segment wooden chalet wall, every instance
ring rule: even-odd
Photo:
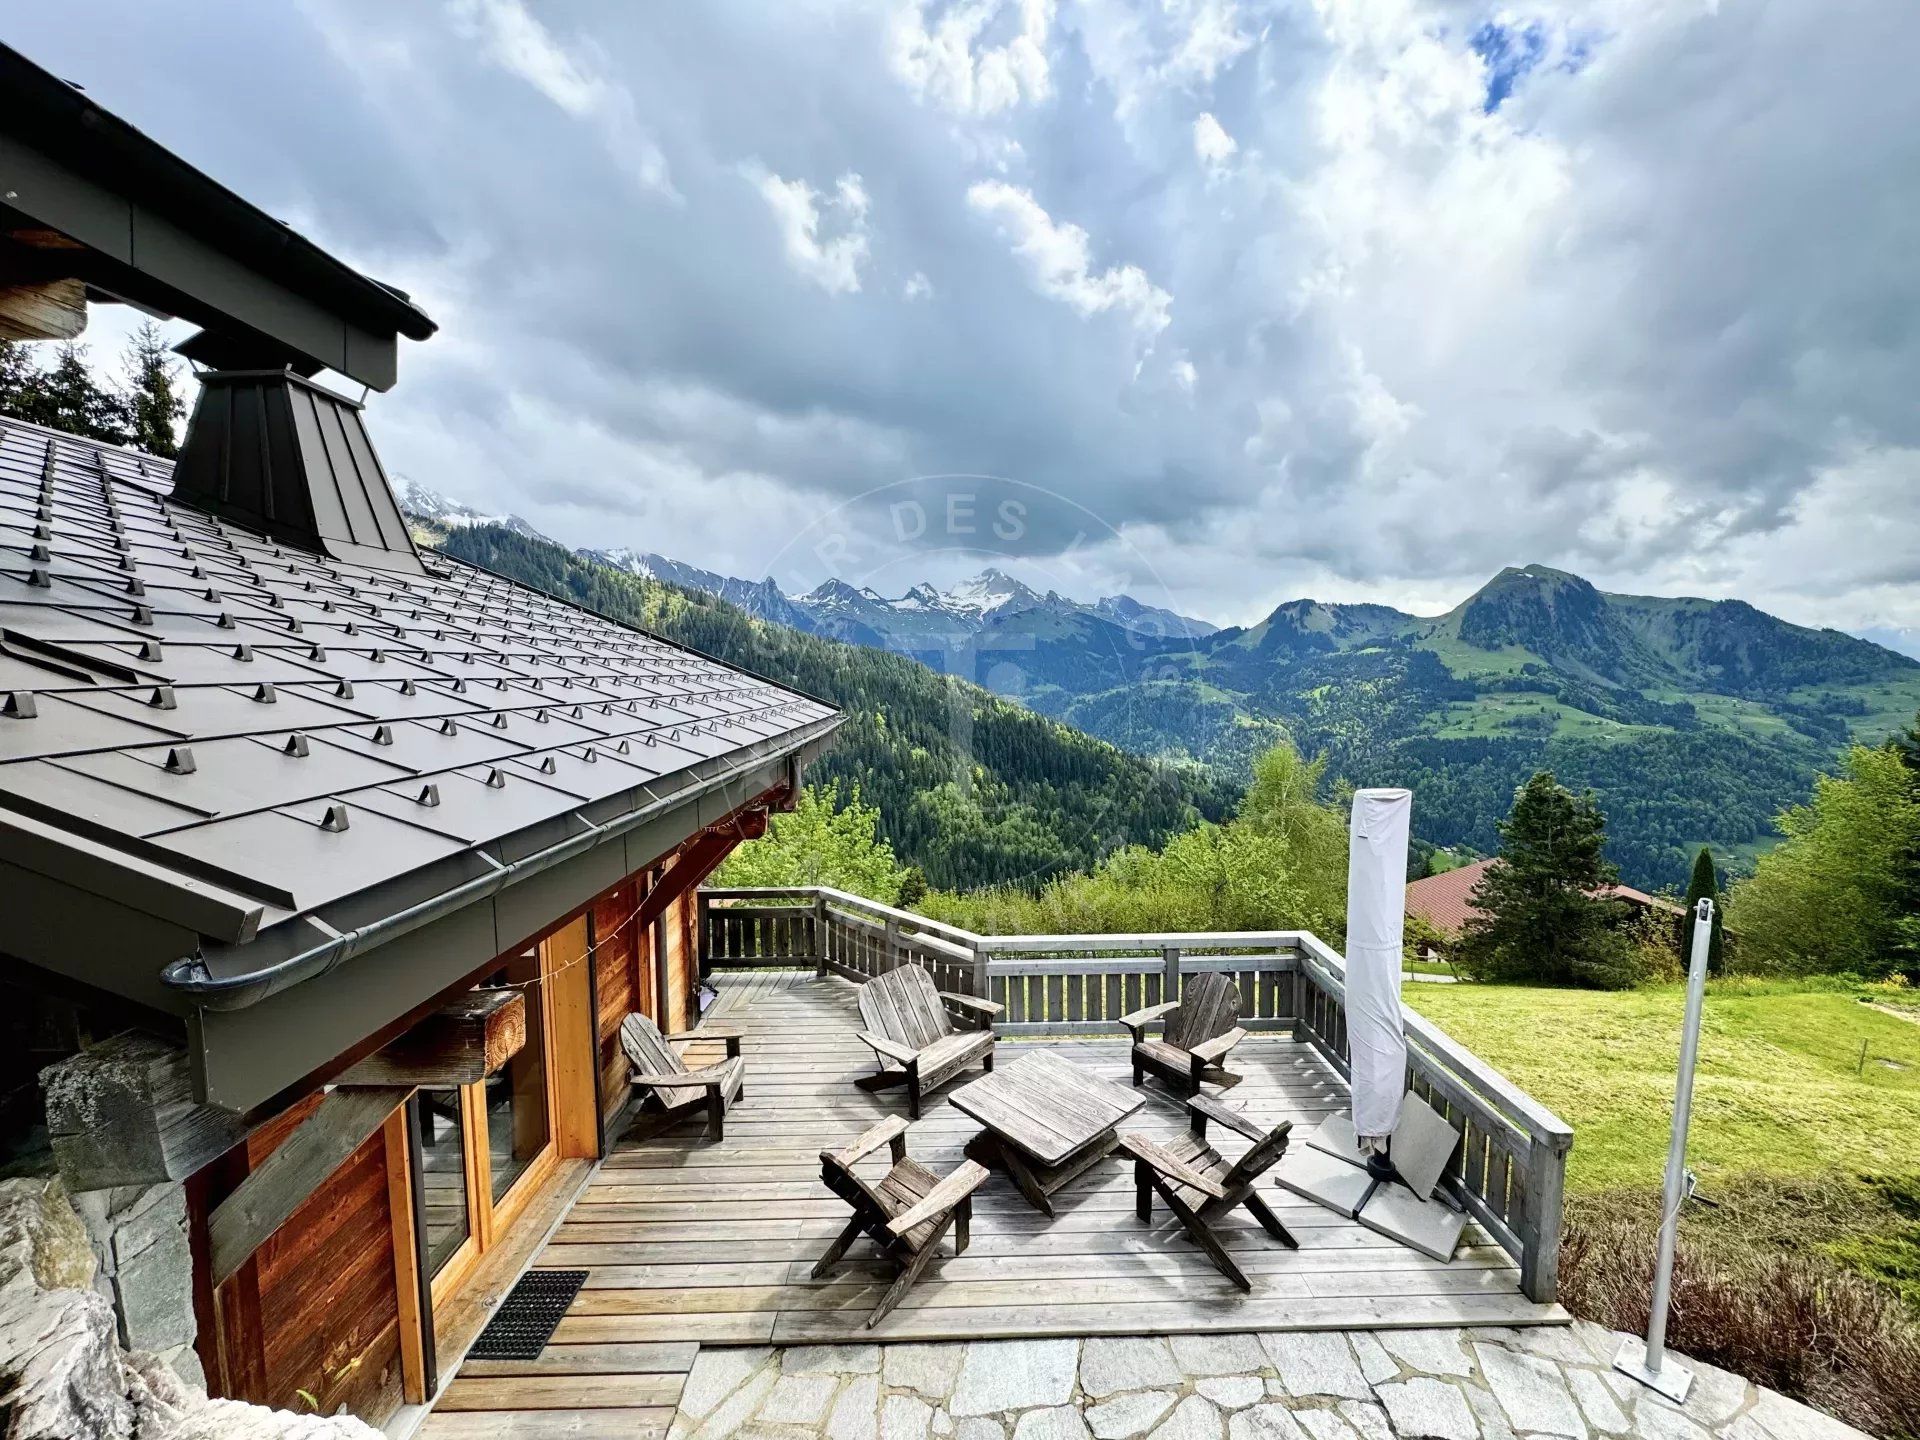
[[[598,1050],[603,1125],[610,1121],[626,1100],[628,1065],[619,1043],[619,1026],[627,1014],[635,1010],[651,1015],[655,1008],[651,958],[646,952],[644,928],[637,921],[641,884],[631,877],[596,900],[591,910],[594,931]]]
[[[357,1415],[384,1417],[403,1401],[399,1338],[401,1303],[393,1242],[392,1163],[405,1163],[391,1152],[392,1128],[387,1126],[364,1142],[207,1301],[213,1325],[203,1323],[198,1347],[213,1393],[307,1413],[331,1414],[343,1405]],[[216,1166],[215,1189],[228,1190],[269,1155],[318,1104],[317,1094],[277,1118]]]
[[[671,1033],[686,1030],[697,1018],[694,997],[698,981],[698,946],[695,924],[697,912],[697,886],[684,891],[667,910],[662,927],[666,954],[668,1024],[662,1027]]]
[[[422,1386],[424,1371],[411,1206],[410,1148],[404,1109],[394,1115],[327,1177],[224,1283],[210,1290],[207,1216],[320,1105],[316,1091],[189,1181],[189,1208],[199,1280],[200,1355],[214,1393],[309,1413],[346,1409],[378,1424]],[[475,980],[537,942],[543,983],[527,1023],[544,1027],[549,1136],[545,1162],[592,1158],[629,1097],[628,1065],[619,1043],[619,1025],[631,1011],[646,1014],[670,1034],[687,1029],[698,1017],[698,887],[741,840],[763,832],[768,795],[718,825],[699,831],[675,850],[473,972]],[[500,1202],[491,1205],[470,1158],[467,1190],[475,1212],[468,1250],[456,1252],[435,1282],[435,1304],[460,1290],[466,1267],[511,1228],[548,1171],[538,1161]],[[464,1121],[468,1155],[486,1136],[484,1099],[470,1084]]]

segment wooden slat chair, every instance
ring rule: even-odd
[[[1243,1076],[1225,1069],[1220,1062],[1248,1033],[1236,1024],[1241,1004],[1238,987],[1226,974],[1210,971],[1194,975],[1185,981],[1181,1000],[1148,1007],[1119,1018],[1132,1037],[1133,1084],[1138,1087],[1149,1069],[1188,1094],[1198,1094],[1203,1081],[1226,1088],[1239,1084]],[[1160,1039],[1150,1039],[1144,1032],[1156,1021],[1163,1023]]]
[[[965,1251],[970,1241],[971,1195],[988,1177],[989,1171],[975,1161],[964,1160],[943,1178],[907,1156],[905,1137],[909,1122],[896,1115],[880,1122],[843,1149],[821,1151],[823,1182],[853,1208],[855,1214],[811,1271],[817,1279],[842,1259],[850,1246],[863,1234],[872,1237],[884,1255],[901,1269],[866,1323],[869,1329],[891,1311],[923,1272],[950,1226],[955,1230],[955,1255]],[[875,1185],[855,1173],[855,1164],[884,1145],[890,1147],[891,1168]]]
[[[1186,1101],[1190,1118],[1189,1134],[1160,1140],[1134,1132],[1122,1133],[1120,1145],[1134,1156],[1138,1217],[1145,1223],[1151,1221],[1153,1193],[1157,1190],[1189,1235],[1208,1255],[1217,1267],[1242,1290],[1251,1290],[1251,1283],[1213,1231],[1213,1225],[1242,1203],[1269,1234],[1291,1250],[1299,1244],[1254,1188],[1261,1175],[1279,1161],[1287,1149],[1291,1121],[1266,1130],[1212,1097],[1197,1094]],[[1220,1122],[1254,1143],[1239,1160],[1229,1165],[1206,1140],[1208,1120]]]
[[[874,1051],[880,1066],[877,1074],[859,1078],[855,1084],[870,1091],[904,1083],[908,1090],[910,1116],[919,1119],[922,1096],[978,1060],[991,1072],[995,1039],[990,1023],[1003,1007],[978,997],[938,991],[930,975],[917,965],[907,964],[862,983],[857,993],[864,1029],[858,1037]],[[974,1030],[958,1030],[945,1006],[949,1003],[972,1010],[987,1028]]]
[[[632,1068],[631,1081],[638,1107],[657,1130],[704,1107],[707,1119],[706,1136],[716,1140],[723,1138],[725,1111],[744,1095],[744,1058],[740,1055],[741,1033],[732,1027],[708,1026],[698,1032],[673,1036],[673,1042],[718,1039],[726,1041],[727,1060],[693,1071],[650,1018],[636,1012],[627,1015],[620,1026],[620,1043]]]

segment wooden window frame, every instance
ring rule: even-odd
[[[596,1081],[599,1054],[590,980],[591,950],[585,943],[588,911],[582,909],[528,943],[539,954],[538,1004],[529,1006],[528,1024],[539,1024],[545,1058],[546,1142],[497,1202],[492,1197],[492,1174],[484,1081],[460,1087],[468,1224],[468,1236],[432,1279],[431,1294],[436,1308],[460,1288],[475,1266],[520,1217],[565,1159],[597,1157],[599,1123]],[[582,927],[578,956],[553,942],[572,926]],[[567,1047],[578,1042],[584,1055],[566,1060]],[[526,947],[517,947],[506,954],[523,953]]]

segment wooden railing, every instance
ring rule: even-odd
[[[1005,1007],[994,1027],[1003,1034],[1116,1033],[1121,1014],[1178,997],[1183,976],[1218,970],[1234,975],[1242,998],[1242,1024],[1250,1029],[1283,1032],[1310,1045],[1343,1077],[1348,1078],[1344,957],[1307,931],[1059,936],[983,936],[827,887],[701,891],[702,966],[802,966],[858,982],[908,963],[931,970],[940,989],[990,998]],[[1570,1127],[1418,1013],[1407,1010],[1408,1087],[1449,1120],[1464,1138],[1448,1174],[1453,1194],[1484,1229],[1519,1262],[1528,1297],[1550,1303],[1556,1296],[1566,1159],[1573,1140]]]

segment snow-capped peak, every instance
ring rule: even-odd
[[[404,481],[397,497],[403,513],[417,520],[449,530],[488,525],[498,525],[528,537],[547,539],[528,522],[515,514],[487,514],[459,501],[451,499],[415,481]]]
[[[1029,587],[996,568],[987,568],[971,579],[958,583],[940,596],[943,608],[955,613],[982,616],[1016,605],[1025,608],[1042,603],[1041,597]]]

